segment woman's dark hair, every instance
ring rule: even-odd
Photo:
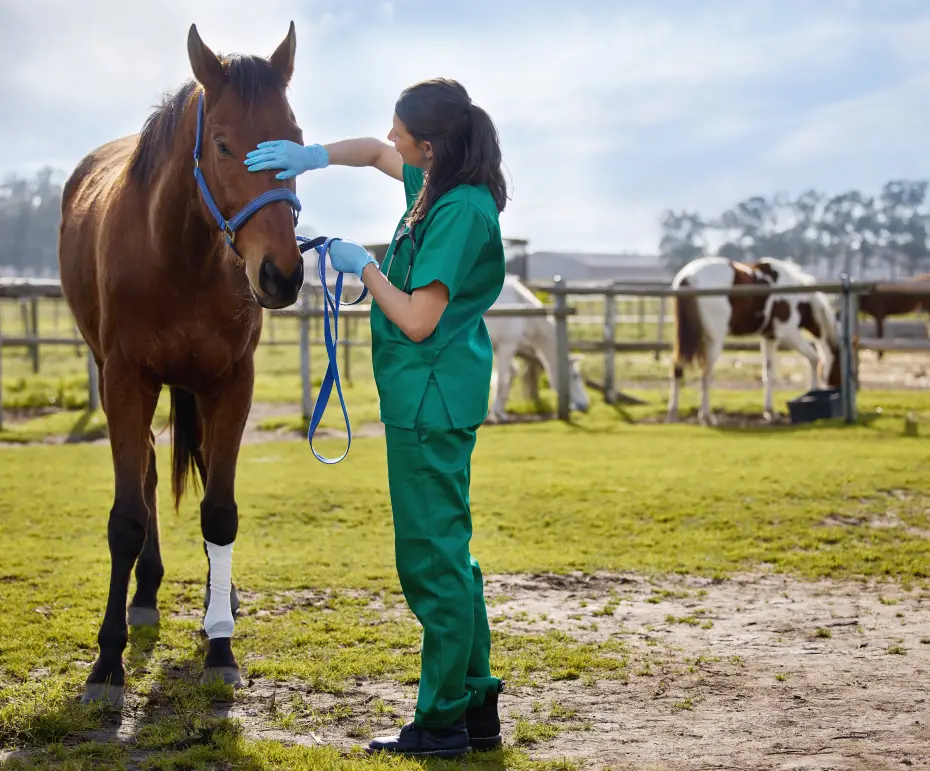
[[[504,210],[507,197],[506,185],[501,168],[502,158],[497,131],[489,115],[480,107],[474,104],[463,86],[453,79],[437,78],[418,83],[405,89],[396,102],[395,113],[416,140],[430,142],[433,152],[432,163],[424,185],[410,212],[407,224],[414,224],[422,220],[435,202],[442,194],[461,184],[488,186],[500,213]]]

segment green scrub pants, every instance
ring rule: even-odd
[[[469,499],[470,463],[476,440],[476,429],[453,429],[435,379],[431,378],[413,430],[386,426],[388,472],[395,536],[395,560],[406,602],[423,627],[420,676],[414,724],[424,728],[446,727],[463,719],[466,708],[483,705],[487,693],[496,692],[500,680],[490,675],[490,636],[479,564],[468,552],[472,529]]]

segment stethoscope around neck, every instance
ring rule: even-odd
[[[394,259],[402,244],[408,238],[411,244],[411,257],[402,288],[402,292],[407,292],[416,256],[416,248],[414,232],[414,228],[405,225],[403,233],[396,239],[389,259],[386,266],[383,271],[384,275],[389,281],[389,275]]]

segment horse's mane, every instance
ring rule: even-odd
[[[758,261],[770,263],[776,270],[782,271],[800,284],[812,284],[816,283],[816,278],[812,275],[804,270],[800,265],[788,261],[770,257],[763,257]]]
[[[137,147],[130,161],[129,174],[137,184],[146,184],[150,182],[167,154],[171,152],[174,139],[186,106],[200,86],[193,78],[184,83],[174,94],[165,94],[161,102],[148,117],[141,131]],[[266,59],[256,56],[234,54],[227,57],[218,55],[225,69],[228,81],[243,109],[250,110],[259,104],[270,89],[286,89],[286,83],[281,73]]]

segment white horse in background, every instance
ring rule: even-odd
[[[486,316],[485,320],[492,342],[496,363],[497,380],[496,395],[489,417],[496,421],[504,420],[512,379],[516,371],[516,357],[523,359],[528,363],[524,384],[529,399],[538,400],[540,367],[544,370],[552,387],[557,387],[557,354],[555,321],[546,316],[521,317],[517,316]],[[493,307],[510,306],[543,307],[543,303],[514,275],[507,275],[501,292]],[[569,406],[573,410],[588,412],[590,404],[580,368],[581,356],[571,356]]]

